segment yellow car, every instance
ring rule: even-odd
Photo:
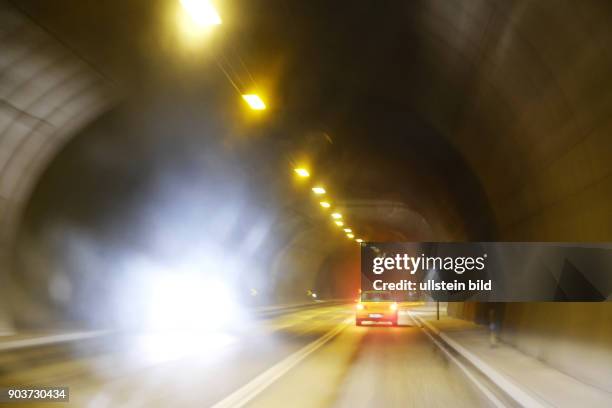
[[[390,292],[382,291],[366,291],[362,293],[360,301],[356,304],[356,325],[361,326],[364,321],[379,322],[386,322],[390,323],[395,327],[398,323],[398,304],[394,301]]]

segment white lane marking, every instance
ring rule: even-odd
[[[425,330],[419,324],[409,311],[408,315],[414,322],[429,338],[438,348],[444,352],[446,356],[452,360],[474,384],[491,402],[494,405],[499,408],[505,408],[506,406],[477,379],[460,361],[447,350],[432,336]]]
[[[309,355],[318,349],[337,335],[347,327],[349,323],[353,321],[353,318],[348,318],[339,325],[318,339],[307,345],[273,366],[228,396],[211,407],[214,408],[235,408],[242,407],[307,357]]]
[[[422,323],[435,333],[439,335],[444,341],[462,355],[495,383],[503,390],[522,406],[532,408],[549,407],[552,406],[536,399],[520,388],[487,364],[481,359],[444,333],[434,327],[422,318],[417,317]]]
[[[0,351],[4,351],[18,349],[28,347],[47,345],[71,341],[80,340],[97,337],[109,333],[108,331],[94,331],[92,332],[80,332],[61,334],[45,336],[39,337],[5,341],[0,343]]]

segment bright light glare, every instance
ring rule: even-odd
[[[350,239],[353,239],[354,237],[354,235],[350,233],[348,235],[347,233],[347,237]]]
[[[338,213],[335,213],[331,214],[332,218],[336,219],[340,219],[342,218],[342,214]]]
[[[398,308],[398,307],[397,303],[393,303],[390,305],[390,309],[393,311],[397,310]]]
[[[312,297],[316,299],[317,298],[317,294],[316,293],[312,293]]]
[[[266,109],[266,106],[262,99],[257,95],[255,94],[245,94],[247,95],[242,95],[242,97],[253,110],[262,110]]]
[[[356,306],[356,307],[358,310],[362,310],[364,309],[364,305],[360,303],[359,302]]]
[[[178,329],[214,331],[220,329],[226,322],[234,320],[239,312],[230,292],[221,282],[208,280],[196,274],[174,273],[168,273],[160,276],[152,276],[148,296],[147,324],[149,328],[156,330],[171,330]]]
[[[180,0],[182,6],[195,23],[200,26],[205,26],[218,25],[222,23],[221,19],[215,8],[209,0]]]
[[[223,349],[237,341],[235,337],[221,332],[217,333],[206,333],[187,331],[171,331],[167,332],[155,332],[139,335],[134,338],[135,348],[135,354],[134,358],[142,361],[148,364],[156,364],[163,363],[187,357],[208,360],[221,357],[222,348]]]
[[[352,231],[352,229],[350,228],[346,228],[345,227],[344,232],[349,233],[353,232]]]
[[[326,208],[330,208],[330,206],[331,206],[329,202],[323,201],[321,202],[320,203],[321,207]]]
[[[363,239],[357,238],[355,241],[358,243],[362,243],[363,241]]]
[[[326,192],[326,191],[323,187],[317,186],[318,187],[313,187],[312,190],[315,194],[320,195],[325,194]]]
[[[310,176],[310,174],[307,169],[301,168],[298,168],[294,169],[295,172],[296,173],[301,177],[306,178]]]
[[[335,224],[340,227],[341,227],[345,224],[341,221],[335,221]]]

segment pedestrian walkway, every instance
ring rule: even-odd
[[[435,308],[423,307],[411,310],[410,315],[426,329],[434,333],[437,337],[462,356],[522,406],[567,407],[612,407],[612,394],[606,391],[584,383],[502,342],[498,342],[496,346],[492,348],[488,328],[464,320],[450,317],[442,310],[437,321]]]

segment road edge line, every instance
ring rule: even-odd
[[[353,319],[349,318],[343,321],[339,325],[316,340],[308,344],[266,370],[250,381],[232,393],[213,405],[212,408],[237,408],[245,405],[281,377],[297,365],[309,355],[331,340],[346,328]]]

